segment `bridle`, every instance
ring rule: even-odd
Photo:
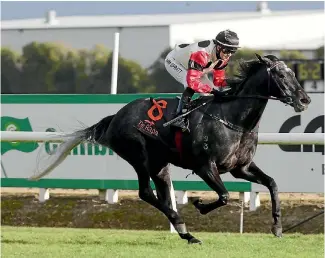
[[[274,62],[273,65],[267,68],[268,78],[268,92],[270,92],[270,84],[271,76],[273,79],[273,80],[278,88],[282,94],[283,97],[279,97],[281,98],[271,96],[269,97],[273,97],[271,99],[275,100],[279,100],[284,102],[289,105],[293,103],[292,97],[287,95],[284,90],[280,87],[277,81],[272,77],[272,72],[270,71],[280,64],[280,62]]]

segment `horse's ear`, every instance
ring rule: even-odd
[[[265,61],[259,54],[255,53],[256,56],[260,62],[265,63],[267,63]]]
[[[260,56],[259,54],[255,53],[256,56],[260,62],[266,64],[266,65],[270,65],[270,60],[268,58]]]

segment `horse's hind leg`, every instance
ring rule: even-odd
[[[169,172],[169,164],[162,168],[158,174],[151,174],[151,177],[156,187],[157,196],[159,201],[164,205],[172,209],[172,202],[170,193],[171,185],[171,180]],[[175,223],[183,223],[183,221],[175,221]]]
[[[147,149],[147,143],[145,138],[141,135],[138,134],[133,136],[133,138],[128,140],[122,139],[111,141],[111,145],[114,145],[114,149],[118,155],[127,161],[131,165],[132,165],[136,172],[138,177],[139,187],[139,197],[146,202],[150,204],[165,214],[165,215],[174,226],[181,238],[186,240],[190,243],[202,243],[186,231],[185,224],[177,212],[174,211],[169,205],[168,197],[170,199],[168,184],[169,177],[166,176],[166,170],[165,173],[165,177],[158,173],[167,165],[167,162],[162,162],[161,158],[156,159],[161,155],[155,154],[150,160],[148,153],[152,153]],[[150,176],[151,176],[156,186],[157,192],[159,199],[155,196],[150,184]]]
[[[219,207],[226,205],[229,199],[229,194],[223,183],[221,179],[217,168],[214,163],[210,162],[205,166],[202,167],[198,170],[194,172],[199,176],[219,195],[219,199],[216,201],[211,203],[205,204],[203,204],[201,200],[196,200],[193,204],[200,212],[202,214],[206,214]]]
[[[242,168],[238,168],[229,172],[236,178],[240,178],[256,183],[261,184],[265,186],[269,189],[271,198],[272,206],[272,214],[274,221],[272,228],[272,232],[275,236],[280,237],[282,236],[282,229],[281,216],[280,201],[278,195],[278,188],[276,183],[273,178],[267,175],[259,168],[258,168],[253,161],[247,169]]]
[[[157,193],[158,199],[162,207],[157,209],[161,210],[166,216],[173,225],[182,239],[187,239],[191,243],[202,243],[187,232],[186,226],[182,218],[177,212],[173,210],[170,192],[171,186],[171,181],[169,171],[169,165],[162,168],[158,174],[151,174],[151,177],[155,184]]]
[[[139,186],[139,197],[146,202],[150,204],[165,214],[165,215],[174,226],[177,231],[179,235],[182,239],[188,240],[188,243],[201,243],[201,241],[197,239],[187,232],[185,224],[177,212],[174,211],[168,204],[167,198],[168,194],[168,187],[164,178],[160,178],[158,175],[153,177],[154,182],[156,186],[157,194],[159,197],[159,199],[156,198],[150,185],[150,181],[149,172],[145,166],[139,165],[133,165],[136,171],[138,176]],[[169,197],[170,200],[170,194]]]

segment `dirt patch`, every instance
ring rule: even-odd
[[[65,190],[59,189],[51,190],[51,197],[46,203],[38,203],[38,189],[30,189],[20,192],[2,188],[1,209],[1,225],[23,226],[98,228],[168,230],[169,224],[166,217],[160,212],[138,198],[136,191],[120,191],[118,204],[108,204],[104,201],[99,200],[97,190]],[[224,231],[231,232],[238,232],[240,219],[239,193],[232,193],[230,203],[226,206],[212,212],[207,215],[201,215],[192,204],[181,205],[177,206],[179,212],[185,221],[189,230],[194,231],[220,232]],[[318,213],[324,209],[324,195],[294,194],[280,194],[282,214],[282,221],[284,229]],[[269,194],[261,194],[261,207],[254,212],[250,212],[246,206],[244,213],[244,232],[257,232],[268,233],[272,224],[272,214]],[[324,232],[324,214],[314,219],[289,232],[298,232],[307,234]],[[189,192],[189,198],[201,196],[206,203],[216,196],[211,192]]]

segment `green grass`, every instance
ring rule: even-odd
[[[269,234],[253,234],[207,233],[193,233],[196,237],[203,241],[203,245],[188,245],[186,241],[180,239],[177,234],[173,234],[166,231],[136,231],[101,229],[85,229],[14,227],[2,226],[2,257],[6,258],[13,257],[56,257],[60,258],[85,257],[147,257],[171,257],[175,258],[180,257],[218,257],[227,258],[233,257],[240,258],[244,257],[251,258],[291,257],[296,258],[306,257],[310,258],[317,257],[324,257],[323,244],[324,238],[324,234],[312,235],[289,234],[282,238],[278,239]]]

